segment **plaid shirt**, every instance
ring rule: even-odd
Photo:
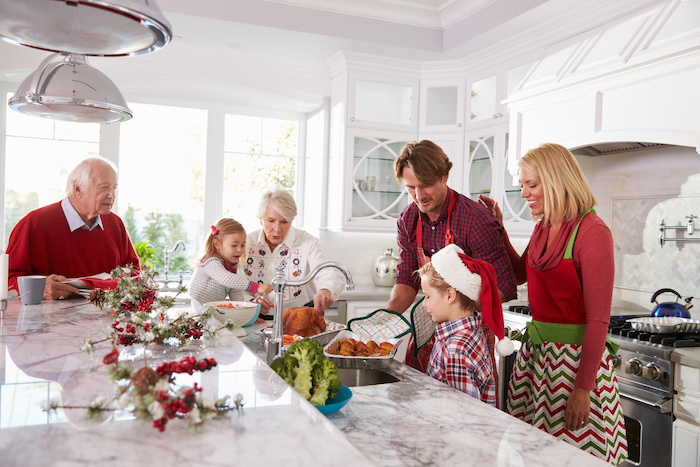
[[[505,295],[506,302],[517,297],[514,273],[504,245],[504,229],[491,213],[478,203],[450,189],[450,196],[457,196],[450,222],[450,229],[454,236],[454,243],[458,246],[469,256],[489,262],[495,268],[499,290]],[[409,285],[417,291],[419,287],[419,277],[414,273],[418,268],[416,249],[416,226],[420,215],[420,220],[423,224],[423,248],[426,256],[430,257],[445,246],[445,238],[448,204],[447,199],[439,216],[434,222],[429,221],[427,215],[420,212],[416,204],[412,203],[400,214],[397,224],[397,241],[399,249],[399,258],[395,283]]]
[[[436,340],[430,359],[428,370],[428,375],[448,384],[457,389],[488,404],[495,406],[497,400],[495,379],[493,374],[491,357],[487,351],[485,340],[481,327],[481,316],[478,312],[474,316],[438,324],[436,328]]]

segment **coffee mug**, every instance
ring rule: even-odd
[[[46,281],[46,276],[41,276],[36,275],[32,276],[22,276],[17,278],[18,288],[21,299],[21,303],[24,305],[36,305],[41,303]]]

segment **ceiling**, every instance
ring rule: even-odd
[[[107,74],[118,86],[128,101],[161,101],[164,96],[185,105],[203,101],[217,102],[227,109],[245,109],[253,111],[308,112],[320,106],[324,96],[330,96],[330,73],[327,61],[340,51],[369,54],[390,59],[414,60],[423,63],[450,60],[460,60],[495,49],[497,45],[531,38],[556,29],[569,36],[596,26],[603,20],[597,9],[606,6],[607,0],[209,0],[202,2],[187,0],[158,0],[158,5],[173,26],[174,39],[165,48],[154,53],[131,57],[89,58],[90,64]],[[46,52],[0,42],[0,81],[18,84],[47,56]],[[582,18],[577,28],[562,29],[564,18]],[[649,0],[616,0],[617,4],[631,5]]]

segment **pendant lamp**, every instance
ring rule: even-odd
[[[172,37],[172,27],[163,15],[154,0],[0,0],[0,38],[11,43],[49,51],[83,54],[93,56],[120,56],[142,54],[154,51],[167,45]]]
[[[132,118],[132,113],[116,85],[103,73],[88,64],[86,56],[81,54],[63,54],[55,53],[46,58],[39,67],[22,82],[14,96],[7,103],[12,109],[29,115],[66,121],[92,123],[108,123],[123,122]]]

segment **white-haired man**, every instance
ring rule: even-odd
[[[117,178],[116,168],[111,162],[99,157],[91,157],[80,162],[68,176],[66,187],[67,196],[61,201],[37,209],[29,213],[17,223],[10,236],[7,249],[9,256],[9,287],[15,290],[17,286],[17,277],[28,275],[47,275],[43,298],[49,300],[61,299],[78,292],[77,288],[63,282],[68,278],[84,277],[112,271],[116,267],[130,264],[140,268],[139,260],[122,220],[111,210],[116,198]]]

